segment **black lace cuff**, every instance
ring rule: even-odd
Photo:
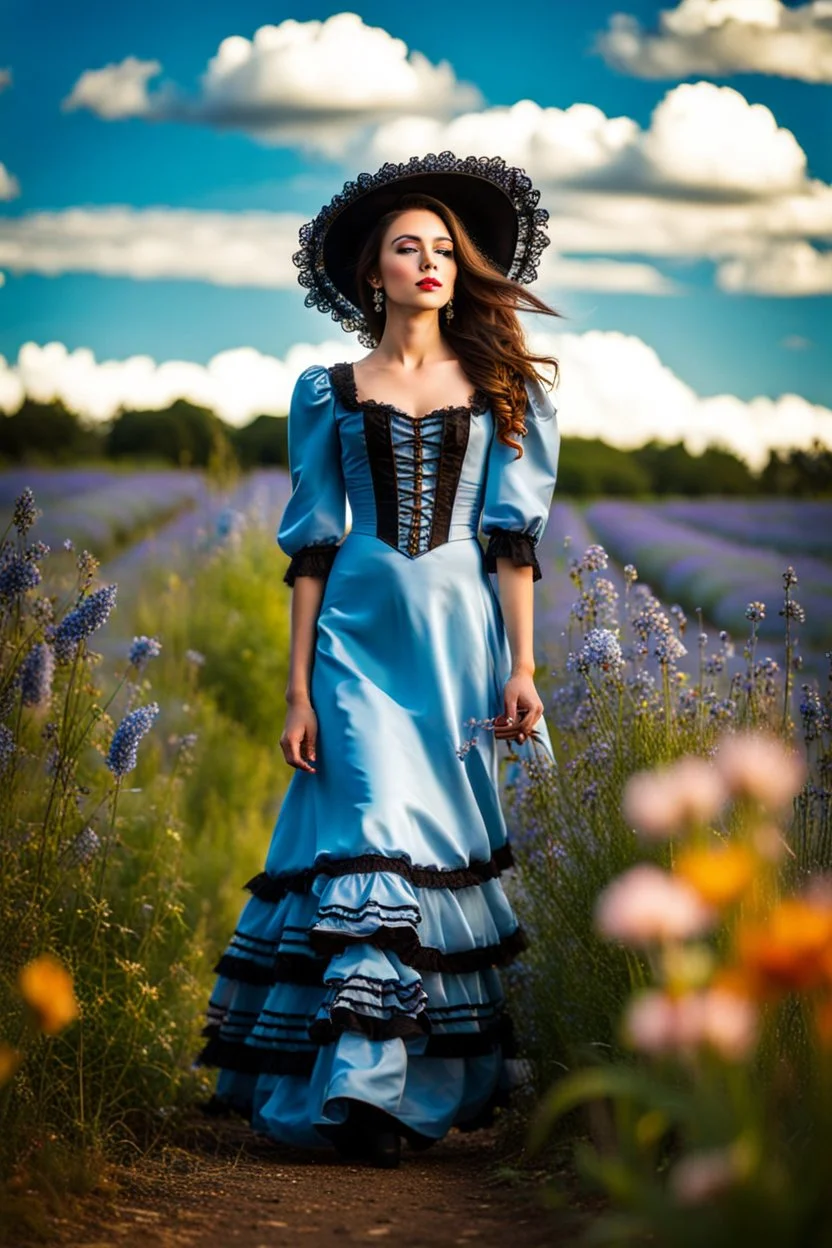
[[[286,584],[293,586],[297,576],[311,576],[326,579],[329,574],[334,558],[340,546],[333,543],[320,543],[305,546],[295,553],[291,560],[283,579]]]
[[[536,556],[534,539],[525,533],[497,528],[491,532],[485,554],[485,568],[490,573],[497,571],[496,557],[509,557],[514,567],[531,566],[533,570],[532,582],[542,579],[542,573]]]

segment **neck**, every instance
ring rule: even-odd
[[[391,364],[399,364],[407,368],[416,368],[432,361],[455,358],[439,329],[439,313],[434,309],[417,310],[392,306],[388,304],[384,332],[375,353],[375,358]]]

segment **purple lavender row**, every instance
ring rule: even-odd
[[[17,498],[27,486],[33,489],[39,506],[61,499],[86,494],[99,489],[116,479],[124,479],[124,475],[110,469],[59,469],[37,468],[12,468],[0,472],[0,506],[10,510]]]
[[[613,556],[622,562],[635,562],[642,577],[654,582],[665,597],[674,598],[690,610],[700,607],[714,623],[739,635],[746,631],[745,608],[750,602],[778,600],[784,557],[779,553],[727,541],[713,534],[699,533],[689,526],[667,518],[658,507],[618,502],[601,502],[588,507],[586,519]],[[832,609],[832,587],[827,563],[805,555],[794,563],[800,579],[800,602],[807,616],[800,635],[811,643],[825,644],[829,635],[828,615]],[[760,636],[779,636],[783,626],[774,608],[760,624]]]
[[[740,500],[714,498],[694,501],[678,501],[655,504],[656,509],[669,518],[739,542],[767,546],[787,556],[787,560],[795,564],[808,554],[832,558],[832,503],[818,501]]]
[[[39,528],[44,540],[56,549],[68,538],[79,548],[84,547],[104,555],[115,547],[127,544],[135,533],[152,526],[180,511],[195,504],[204,488],[202,475],[197,472],[172,471],[124,473],[99,485],[91,483],[89,487],[68,497],[61,497],[45,503]]]

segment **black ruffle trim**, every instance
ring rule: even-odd
[[[308,1029],[309,1039],[318,1044],[329,1044],[345,1032],[357,1033],[371,1040],[381,1040],[422,1036],[431,1032],[431,1023],[424,1010],[415,1017],[407,1015],[394,1015],[387,1020],[363,1014],[343,1006],[336,1006],[331,1010],[329,1019],[316,1019]]]
[[[329,574],[335,557],[341,545],[335,543],[319,543],[305,546],[295,553],[292,557],[283,579],[286,584],[293,586],[298,576],[311,576],[326,579]]]
[[[506,1059],[516,1057],[518,1052],[513,1020],[505,1010],[493,1025],[479,1031],[438,1034],[430,1030],[430,1019],[424,1014],[424,1025],[414,1018],[396,1017],[389,1020],[374,1019],[344,1008],[335,1008],[332,1013],[332,1021],[318,1019],[309,1027],[310,1046],[296,1050],[268,1049],[222,1038],[218,1024],[207,1025],[201,1033],[209,1040],[194,1062],[198,1066],[213,1066],[245,1074],[311,1074],[320,1047],[334,1042],[345,1032],[358,1033],[374,1041],[428,1035],[424,1056],[449,1059],[482,1056],[500,1047]]]
[[[493,573],[497,571],[496,557],[507,557],[511,559],[513,566],[531,566],[533,570],[533,582],[542,579],[542,573],[537,558],[535,541],[526,533],[498,528],[491,532],[485,554],[485,565],[488,572]]]
[[[497,944],[447,954],[438,948],[422,946],[417,933],[410,927],[389,927],[381,924],[370,936],[343,932],[313,930],[308,934],[312,949],[331,958],[355,943],[370,943],[381,949],[392,949],[405,964],[419,970],[460,974],[508,964],[528,946],[528,940],[520,926]]]
[[[528,939],[520,925],[498,944],[449,953],[421,945],[413,929],[380,926],[371,936],[332,932],[310,932],[310,942],[314,950],[327,956],[316,958],[301,954],[279,954],[270,966],[232,954],[224,953],[214,968],[214,973],[229,979],[250,984],[270,986],[276,983],[290,983],[323,987],[323,974],[331,957],[355,943],[370,943],[379,948],[391,948],[407,964],[418,970],[462,974],[507,965],[528,947]]]
[[[511,846],[507,843],[495,851],[490,860],[473,860],[464,868],[435,868],[411,864],[403,857],[388,857],[378,854],[368,854],[346,859],[326,860],[298,872],[276,875],[260,872],[245,884],[244,888],[263,901],[278,902],[288,893],[308,893],[316,876],[321,874],[333,877],[362,873],[381,872],[399,875],[417,887],[455,890],[478,885],[499,876],[501,872],[515,866]]]

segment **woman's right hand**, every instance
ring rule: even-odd
[[[295,768],[316,774],[316,768],[309,764],[316,762],[316,745],[318,726],[317,716],[310,701],[289,704],[285,726],[279,742],[287,763]]]

